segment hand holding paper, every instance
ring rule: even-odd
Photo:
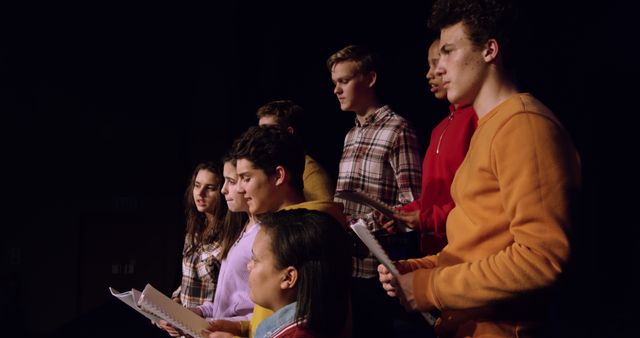
[[[124,302],[132,308],[150,319],[168,332],[175,334],[183,332],[193,337],[204,337],[201,333],[209,327],[209,323],[202,317],[172,300],[166,296],[149,284],[147,284],[142,292],[134,289],[121,293],[112,288],[109,288],[112,295]]]
[[[379,264],[377,269],[379,276],[379,280],[382,284],[383,289],[385,290],[388,296],[393,297],[397,297],[396,288],[393,284],[395,280],[394,276],[383,264]]]
[[[398,296],[406,309],[416,309],[415,300],[412,293],[413,289],[412,276],[408,275],[402,276],[394,264],[372,234],[371,234],[362,220],[358,220],[357,222],[351,225],[351,227],[358,237],[366,244],[369,249],[383,266],[378,268],[380,275],[380,279],[385,289],[390,296]],[[434,325],[435,319],[429,312],[422,312],[421,314],[430,325]],[[393,285],[396,278],[400,285]],[[387,272],[391,272],[391,277]]]
[[[379,200],[372,197],[361,191],[351,190],[341,190],[336,192],[336,197],[366,205],[376,210],[388,218],[394,221],[393,223],[398,230],[402,232],[408,232],[413,230],[404,223],[404,221],[396,217],[396,212],[395,208]]]

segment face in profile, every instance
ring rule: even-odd
[[[248,282],[250,290],[250,297],[253,302],[271,310],[276,310],[288,302],[283,296],[283,290],[291,287],[287,282],[287,268],[283,269],[279,269],[271,247],[271,239],[267,232],[261,229],[257,234],[252,247],[252,258],[247,265],[249,276]]]
[[[249,208],[249,212],[254,215],[275,211],[279,205],[275,203],[272,195],[275,184],[275,177],[271,177],[267,176],[264,170],[256,168],[252,162],[246,159],[237,159],[237,172],[239,180],[239,193],[243,195],[247,202]]]
[[[431,44],[428,50],[428,55],[427,59],[429,68],[426,77],[431,91],[437,99],[442,100],[447,99],[447,93],[443,86],[442,76],[436,76],[436,70],[440,56],[440,40],[436,38]]]
[[[205,169],[200,169],[196,175],[193,186],[193,190],[192,190],[194,202],[196,207],[199,212],[208,213],[213,213],[218,200],[220,197],[219,187],[220,179],[212,172]]]
[[[358,112],[363,110],[364,100],[371,97],[373,89],[373,73],[366,75],[361,74],[358,70],[357,63],[353,61],[343,61],[334,65],[331,71],[331,77],[334,84],[334,93],[337,97],[342,111],[353,111]]]
[[[276,116],[272,115],[266,115],[261,117],[260,116],[258,123],[259,126],[276,125],[278,125],[278,120]]]
[[[249,208],[243,195],[238,192],[239,185],[238,182],[238,177],[237,173],[236,168],[231,162],[225,162],[223,169],[224,183],[221,191],[224,196],[229,210],[233,212],[248,212]]]
[[[472,104],[478,94],[487,71],[487,67],[482,56],[483,50],[473,44],[469,38],[463,23],[460,22],[456,24],[441,30],[440,57],[436,73],[442,76],[443,86],[447,93],[447,97],[450,102],[454,104]]]

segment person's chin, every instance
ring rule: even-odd
[[[449,102],[453,104],[460,104],[460,102],[456,102],[460,99],[456,95],[450,92],[448,92],[446,97]]]

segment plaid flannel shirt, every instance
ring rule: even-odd
[[[367,118],[365,122],[361,125],[356,117],[355,125],[346,135],[340,164],[336,190],[359,190],[390,205],[406,204],[420,196],[421,184],[421,161],[417,139],[415,132],[409,125],[407,120],[396,114],[387,106],[383,106]],[[363,260],[353,257],[353,277],[370,278],[377,276],[377,261],[371,254]],[[362,217],[373,210],[368,206],[341,199],[336,197],[335,201],[344,203],[344,212],[353,218]],[[378,230],[373,224],[373,230]]]
[[[172,298],[179,298],[181,304],[186,307],[195,307],[202,304],[206,301],[212,302],[214,298],[221,262],[220,255],[221,255],[219,243],[215,242],[213,243],[200,245],[196,250],[189,255],[185,254],[190,246],[189,239],[185,237],[185,243],[183,251],[182,272],[182,279],[181,286],[173,292]]]

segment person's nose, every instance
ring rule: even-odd
[[[435,75],[440,77],[444,75],[446,73],[446,69],[445,69],[443,64],[441,60],[443,59],[441,59],[436,66],[435,73]]]
[[[435,72],[433,68],[433,67],[430,66],[425,76],[428,82],[435,78]]]
[[[199,187],[195,187],[193,188],[194,196],[202,196],[202,189]]]
[[[252,270],[253,266],[253,260],[249,260],[249,262],[247,264],[247,270],[250,272]]]
[[[229,192],[228,188],[228,184],[229,183],[225,182],[222,187],[221,189],[221,193],[224,195],[227,195]]]
[[[241,194],[247,193],[246,192],[246,191],[243,183],[241,182],[237,184],[237,192]]]
[[[334,94],[337,94],[335,95],[342,93],[342,89],[340,85],[341,84],[336,84],[334,88]]]
[[[206,194],[206,189],[204,188],[198,188],[198,195],[202,197],[204,197]]]

